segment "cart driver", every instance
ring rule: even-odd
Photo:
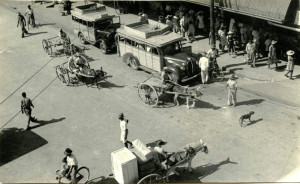
[[[167,87],[163,89],[166,91],[167,91],[171,90],[171,92],[174,85],[170,79],[169,75],[168,75],[166,70],[168,69],[165,67],[164,67],[161,73],[161,79],[163,83],[163,84]]]
[[[160,169],[165,169],[165,168],[162,164],[162,162],[166,161],[166,160],[169,156],[169,155],[174,153],[169,153],[165,151],[165,150],[161,147],[167,143],[161,140],[158,140],[155,147],[154,146],[154,151],[156,151],[158,157],[159,163],[157,161],[157,165],[158,165],[162,168]]]
[[[78,71],[82,72],[83,70],[84,65],[85,67],[85,62],[83,58],[81,57],[79,52],[76,52],[74,55],[69,58],[68,65],[68,69],[73,72],[78,72]]]
[[[66,33],[62,30],[62,28],[59,29],[58,38],[59,36],[58,44],[63,44],[67,41],[68,37]]]

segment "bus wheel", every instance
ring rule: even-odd
[[[138,66],[138,61],[134,56],[130,56],[128,59],[129,61],[128,62],[130,65],[134,70],[138,70],[139,66],[138,68],[139,64]]]
[[[107,46],[105,42],[103,41],[101,41],[99,46],[102,52],[102,53],[107,54]]]
[[[83,34],[81,32],[79,35],[80,41],[82,44],[86,44],[86,40]]]

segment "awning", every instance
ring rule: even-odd
[[[291,0],[215,0],[215,6],[218,6],[223,8],[223,10],[236,13],[254,17],[271,21],[279,23],[283,23],[285,19]],[[184,0],[184,1],[196,4],[198,4],[206,6],[210,6],[210,0]]]

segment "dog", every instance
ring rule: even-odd
[[[200,87],[196,88],[192,88],[181,86],[174,86],[173,88],[173,92],[175,92],[174,101],[174,103],[178,106],[180,105],[178,99],[179,96],[185,96],[186,98],[187,108],[190,109],[190,108],[195,106],[195,102],[197,98],[199,101],[200,96],[204,95],[200,92]],[[193,102],[191,106],[189,104],[190,99],[192,99]]]
[[[239,119],[239,123],[241,127],[245,127],[246,125],[243,124],[243,121],[246,119],[248,119],[251,124],[251,117],[254,113],[254,111],[250,111],[248,114],[242,115]]]

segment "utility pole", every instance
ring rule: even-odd
[[[214,0],[210,0],[210,36],[209,34],[210,38],[210,45],[214,45],[216,44],[215,33],[215,25],[214,20],[215,22],[214,15]]]

